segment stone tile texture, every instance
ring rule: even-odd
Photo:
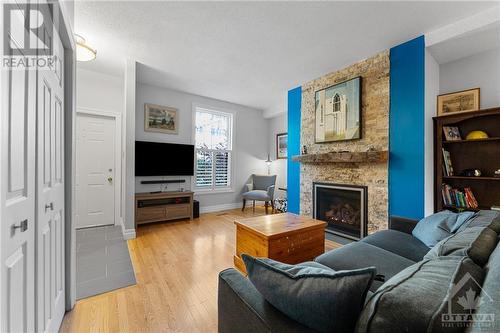
[[[372,57],[354,64],[346,68],[311,81],[302,86],[301,144],[306,146],[309,154],[348,150],[352,152],[365,151],[369,149],[382,150],[388,150],[389,108],[389,76],[390,68],[389,51],[387,50]],[[301,164],[301,191],[300,195],[301,207],[301,214],[312,216],[312,182],[329,182],[339,184],[347,184],[364,185],[368,187],[368,232],[371,233],[388,228],[388,162],[378,162],[380,163],[324,164]],[[316,144],[314,139],[315,109],[315,92],[358,76],[362,76],[362,96],[361,100],[362,110],[361,124],[362,128],[362,138],[358,140]]]

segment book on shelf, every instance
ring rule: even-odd
[[[443,148],[442,150],[443,158],[444,169],[443,170],[445,176],[453,176],[454,174],[454,172],[451,160],[451,156],[449,152]]]
[[[446,206],[460,208],[470,208],[475,209],[478,207],[478,203],[470,187],[467,187],[462,190],[456,188],[452,188],[449,184],[442,184],[442,194],[443,204]]]

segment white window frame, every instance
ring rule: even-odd
[[[192,178],[192,188],[195,194],[214,194],[234,192],[234,165],[233,161],[235,145],[234,144],[234,127],[233,129],[235,113],[233,112],[209,105],[196,103],[192,103],[192,120],[193,124],[192,129],[192,141],[195,147],[194,171],[194,175]],[[196,113],[199,108],[215,114],[218,114],[229,117],[229,145],[230,149],[229,160],[229,180],[230,186],[226,187],[215,187],[215,168],[213,168],[213,183],[211,188],[197,188],[196,183],[197,161],[196,157],[197,153],[196,142]],[[207,150],[210,151],[218,151],[216,150]]]

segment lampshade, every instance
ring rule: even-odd
[[[75,34],[76,42],[76,55],[77,61],[84,62],[93,60],[97,57],[96,56],[97,51],[88,45],[86,43],[85,39],[81,36],[77,34]]]
[[[272,162],[270,159],[270,155],[268,153],[267,160],[265,161],[268,166],[270,166]]]

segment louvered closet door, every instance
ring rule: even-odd
[[[64,274],[65,270],[64,261],[64,142],[63,58],[63,48],[58,34],[52,27],[53,32],[45,34],[53,38],[43,42],[52,42],[56,60],[54,66],[49,69],[43,68],[38,70],[37,147],[37,257],[36,263],[37,275],[37,332],[57,332],[65,312]]]
[[[35,183],[35,153],[36,97],[36,72],[20,68],[14,69],[2,68],[0,75],[0,206],[1,265],[0,271],[0,332],[32,332],[35,328],[35,198],[36,194]],[[2,28],[8,29],[9,41],[14,49],[19,49],[27,32],[24,28],[24,14],[20,11],[11,16],[12,22],[9,28],[1,24],[0,33],[4,36]],[[0,17],[4,17],[4,7],[0,5]]]

